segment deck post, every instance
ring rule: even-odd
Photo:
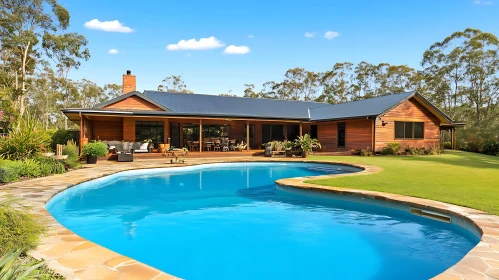
[[[299,135],[302,136],[303,136],[303,127],[302,122],[300,122],[299,131]]]
[[[81,112],[79,113],[80,117],[80,134],[79,139],[80,137],[79,142],[79,151],[80,155],[82,155],[82,151],[83,135],[83,116],[82,116]]]
[[[203,136],[202,133],[203,133],[202,126],[202,119],[200,119],[199,132],[199,151],[201,154],[203,149],[202,136]]]
[[[452,149],[455,150],[457,146],[456,143],[456,132],[455,128],[452,128],[451,132],[452,134],[452,141],[451,146],[452,144]]]
[[[249,145],[249,141],[250,131],[249,120],[247,120],[246,127],[246,149],[248,152],[250,148]]]

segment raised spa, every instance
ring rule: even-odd
[[[60,193],[48,202],[47,209],[61,224],[84,238],[178,277],[188,279],[427,279],[442,272],[460,260],[479,240],[476,233],[464,228],[465,222],[457,218],[422,212],[416,209],[363,199],[276,186],[275,181],[282,178],[309,176],[361,171],[347,166],[304,163],[231,163],[203,165],[188,167],[127,171],[80,184]]]

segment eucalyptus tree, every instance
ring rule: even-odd
[[[486,129],[496,121],[498,116],[499,80],[499,40],[495,35],[475,29],[469,28],[463,31],[455,32],[440,42],[436,42],[425,52],[422,63],[425,68],[426,76],[435,93],[437,101],[443,101],[443,106],[450,115],[455,118],[460,107],[469,107],[468,113],[475,127]]]
[[[52,56],[62,52],[66,54],[65,59],[74,56],[79,58],[77,54],[84,53],[83,58],[89,52],[81,49],[82,45],[86,45],[86,41],[79,35],[75,33],[64,34],[64,32],[69,26],[70,16],[68,11],[54,0],[0,0],[0,38],[2,45],[2,49],[8,49],[12,54],[12,58],[13,71],[15,79],[14,86],[14,98],[17,110],[22,117],[26,110],[26,99],[28,91],[29,76],[33,74],[42,55]],[[68,63],[66,59],[64,63]]]
[[[187,93],[192,94],[193,92],[187,88],[187,86],[180,75],[172,75],[165,77],[162,81],[162,82],[158,87],[158,91],[168,92],[181,93]]]
[[[320,74],[320,83],[323,90],[316,100],[320,102],[325,102],[333,104],[341,103],[349,101],[353,92],[354,82],[353,64],[349,62],[343,62],[341,63],[336,63],[331,70],[325,72]]]

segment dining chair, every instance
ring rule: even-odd
[[[218,151],[216,150],[220,151],[220,147],[221,149],[220,144],[220,140],[215,140],[214,151]]]

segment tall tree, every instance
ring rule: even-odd
[[[13,63],[15,66],[15,96],[16,106],[21,116],[23,115],[26,109],[26,98],[28,90],[27,86],[29,75],[33,74],[38,59],[43,52],[40,47],[40,43],[44,38],[62,31],[66,30],[69,25],[69,15],[68,11],[54,0],[0,0],[0,39],[2,43],[2,47],[11,51],[14,58]]]
[[[475,29],[469,28],[462,31],[453,33],[442,41],[434,44],[425,52],[422,63],[425,68],[425,73],[429,84],[435,92],[433,100],[440,101],[446,111],[455,117],[460,107],[470,107],[469,114],[475,127],[486,129],[491,126],[498,118],[499,78],[499,40],[495,35]]]
[[[322,93],[318,97],[316,101],[329,103],[334,104],[346,102],[350,99],[353,92],[353,83],[354,77],[353,68],[353,64],[348,62],[344,62],[342,63],[336,63],[331,70],[320,74],[320,82],[323,89]]]
[[[163,83],[158,86],[158,91],[170,92],[179,93],[188,93],[192,94],[193,92],[187,89],[186,83],[182,80],[182,76],[178,75],[171,75],[173,76],[168,76],[163,79],[162,82]]]

